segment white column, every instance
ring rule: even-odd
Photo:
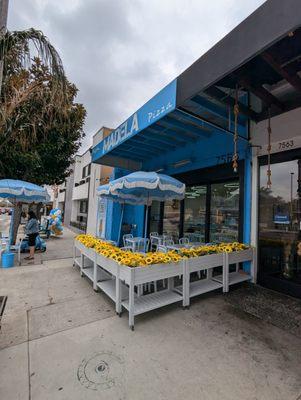
[[[251,282],[256,283],[257,279],[257,257],[258,235],[258,184],[259,174],[258,159],[257,155],[253,153],[252,162],[252,180],[251,215],[251,244],[255,250],[254,259],[253,263],[254,263],[252,270],[254,275]]]

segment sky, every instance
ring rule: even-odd
[[[68,79],[76,85],[79,90],[77,101],[84,104],[87,111],[85,126],[86,137],[83,142],[81,152],[87,149],[92,143],[92,135],[102,126],[116,128],[149,99],[190,65],[264,2],[264,0],[245,0],[240,2],[234,0],[50,0],[10,0],[8,22],[8,30],[21,30],[33,27],[42,30],[60,53]]]

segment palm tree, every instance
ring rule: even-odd
[[[58,83],[64,84],[65,80],[65,74],[61,58],[56,50],[49,41],[48,38],[40,31],[32,28],[27,30],[7,32],[0,38],[0,58],[3,62],[5,67],[5,60],[7,56],[14,48],[18,48],[22,50],[18,61],[25,69],[29,67],[34,56],[39,57],[44,65],[48,66],[50,73],[57,78]],[[0,89],[0,95],[1,93],[1,87]]]
[[[2,88],[6,81],[7,66],[10,58],[13,58],[15,64],[21,69],[28,71],[33,62],[38,58],[45,67],[47,67],[49,72],[52,77],[52,92],[56,99],[60,98],[64,103],[66,83],[66,78],[61,58],[56,50],[45,35],[40,31],[32,28],[27,30],[7,32],[0,37],[0,62],[3,62],[3,74],[0,74],[0,129],[5,129],[6,124],[13,115],[15,110],[29,99],[33,92],[39,92],[39,86],[43,85],[43,81],[39,82],[35,81],[26,85],[21,85],[15,88],[13,92],[10,92],[7,98]],[[0,143],[0,148],[6,143]],[[9,137],[9,131],[6,130],[6,133]]]
[[[49,73],[53,77],[51,89],[54,98],[61,100],[61,104],[65,104],[65,90],[67,81],[64,70],[61,58],[56,50],[42,32],[32,28],[25,31],[1,32],[0,39],[0,63],[2,70],[0,73],[0,130],[5,131],[6,138],[0,143],[0,149],[4,146],[13,133],[7,126],[11,120],[16,119],[15,111],[29,100],[32,95],[34,94],[43,96],[43,80],[31,82],[25,85],[15,85],[13,90],[7,94],[3,88],[8,79],[13,79],[16,75],[9,65],[16,65],[18,70],[28,71],[33,64],[37,64],[37,58],[47,68]],[[15,207],[15,214],[13,228],[14,243],[15,242],[21,214],[21,206],[20,204]],[[13,59],[14,63],[9,62]]]

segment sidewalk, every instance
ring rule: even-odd
[[[25,260],[29,253],[21,253],[21,265],[38,265],[42,264],[46,261],[64,259],[73,257],[73,241],[76,234],[64,226],[63,235],[59,236],[51,235],[48,240],[42,235],[43,240],[45,240],[47,248],[45,252],[42,253],[38,251],[35,252],[35,258],[34,262]]]
[[[37,251],[35,254],[35,262],[27,261],[24,259],[29,253],[21,253],[21,265],[39,265],[48,260],[54,260],[58,259],[71,258],[73,255],[73,241],[76,234],[69,229],[65,227],[63,229],[63,235],[59,236],[51,235],[49,239],[46,239],[42,234],[41,237],[45,240],[47,248],[46,252],[42,253]],[[8,235],[9,233],[10,220],[10,216],[6,215],[0,215],[0,231]],[[24,238],[24,225],[20,225],[18,233],[18,238],[17,243],[19,242],[19,238]],[[15,257],[15,264],[17,267],[17,257]]]
[[[126,312],[121,319],[116,316],[111,302],[102,293],[95,293],[86,278],[81,278],[71,259],[45,261],[43,265],[26,266],[0,271],[0,293],[9,295],[0,338],[0,357],[1,363],[0,386],[0,398],[7,400],[103,400],[170,400],[242,400],[296,400],[301,394],[301,339],[245,313],[230,305],[222,293],[196,299],[188,310],[184,311],[178,306],[172,306],[137,317],[135,333],[129,330]]]

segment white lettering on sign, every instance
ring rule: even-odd
[[[157,118],[161,115],[167,112],[172,106],[171,102],[170,101],[165,105],[163,105],[159,108],[151,112],[148,112],[148,122],[150,122]]]
[[[137,113],[135,113],[132,119],[132,123],[131,124],[130,129],[128,129],[128,121],[125,122],[114,131],[106,138],[104,139],[103,146],[103,154],[119,144],[121,142],[139,130],[138,119]]]

